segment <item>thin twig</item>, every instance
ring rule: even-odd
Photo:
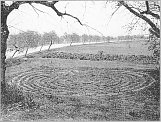
[[[38,14],[39,17],[39,15],[36,11],[36,10],[42,13],[47,14],[50,16],[52,16],[50,14],[39,9],[34,6],[35,5],[29,4],[33,7],[34,11]]]
[[[103,37],[103,34],[101,32],[94,28],[86,24],[84,24],[82,25],[90,28],[101,34]]]
[[[77,20],[79,24],[80,23],[82,25],[83,25],[81,21],[76,17],[70,14],[66,13],[62,14],[68,16],[69,16]]]
[[[12,27],[20,31],[24,32],[26,32],[22,30],[15,27],[11,25],[8,25],[9,28]]]
[[[156,18],[156,19],[160,19],[160,16],[159,15],[152,12],[149,8],[149,2],[147,1],[145,1],[146,6],[147,10],[139,13],[142,14],[148,14]]]
[[[85,15],[86,9],[86,1],[85,3],[85,7],[83,15],[83,20]]]
[[[141,18],[136,18],[138,19],[134,22],[136,23],[132,23],[129,25],[132,25],[129,30],[129,32],[131,32],[140,19]]]
[[[70,3],[68,1],[67,3],[64,8],[65,8],[65,12],[66,14],[66,9],[68,4]]]
[[[48,14],[48,13],[41,10],[37,8],[33,5],[31,4],[34,8],[40,12]]]
[[[35,8],[31,3],[30,5],[37,14],[39,18],[39,15]]]
[[[139,13],[133,9],[124,1],[119,1],[119,3],[123,5],[127,10],[136,16],[147,22],[151,27],[154,31],[155,30],[156,37],[159,38],[160,38],[160,29],[153,23],[151,19],[150,20],[147,16],[143,16],[145,15]]]
[[[121,6],[121,4],[111,15],[109,21],[107,23],[107,28],[114,14],[118,11]]]

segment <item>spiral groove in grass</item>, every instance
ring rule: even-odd
[[[26,72],[19,73],[19,74],[12,79],[12,83],[14,83],[15,84],[25,92],[34,92],[32,93],[39,92],[46,94],[64,96],[68,95],[73,96],[85,96],[98,97],[104,95],[116,95],[131,91],[138,91],[148,86],[154,82],[155,82],[155,80],[147,74],[140,72],[128,70],[101,70],[97,69],[93,70],[87,69],[86,70],[82,69],[61,69],[41,68],[36,68],[38,69],[33,69]]]

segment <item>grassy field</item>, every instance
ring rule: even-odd
[[[160,120],[160,93],[159,95],[160,88],[159,71],[154,64],[138,64],[130,62],[108,61],[96,61],[72,59],[48,58],[41,58],[42,54],[45,55],[56,51],[72,53],[96,53],[99,51],[112,54],[123,53],[127,55],[132,52],[136,55],[148,54],[144,48],[139,48],[141,52],[133,50],[138,47],[136,43],[130,43],[131,47],[125,43],[119,44],[105,44],[106,45],[101,44],[77,46],[68,47],[46,51],[42,53],[32,53],[33,58],[29,58],[23,61],[23,57],[16,59],[13,65],[8,65],[6,72],[6,80],[8,84],[8,96],[1,102],[4,103],[3,108],[3,120],[20,120],[18,121],[27,120],[50,120],[54,121],[61,120],[103,121],[116,120],[129,121],[138,120],[136,121],[147,120]]]
[[[83,45],[71,46],[55,49],[54,51],[64,52],[73,53],[73,52],[76,53],[90,53],[95,54],[99,51],[102,51],[107,54],[117,54],[134,55],[149,55],[153,54],[149,51],[148,50],[148,45],[145,45],[146,42],[142,41],[141,42],[137,41],[133,42],[119,42],[107,43],[90,44]]]

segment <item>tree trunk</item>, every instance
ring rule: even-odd
[[[70,47],[72,44],[72,40],[70,43]]]
[[[49,46],[48,50],[50,50],[51,44],[52,46],[52,40]]]
[[[43,45],[42,45],[39,52],[41,52]]]
[[[1,93],[4,93],[6,90],[5,74],[6,67],[5,63],[6,55],[7,44],[7,40],[9,33],[9,32],[6,22],[7,18],[8,17],[4,15],[3,17],[1,14],[2,19],[1,17]]]
[[[27,49],[25,53],[25,58],[27,56],[28,48]]]
[[[12,56],[12,59],[16,53],[17,52],[20,50],[16,50]]]
[[[83,46],[85,44],[85,40],[83,40]]]

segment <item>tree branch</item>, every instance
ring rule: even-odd
[[[133,9],[137,9],[136,10],[141,13],[143,11],[139,8],[137,8],[133,6],[129,6]]]
[[[147,7],[147,11],[151,11],[149,9],[149,2],[147,1],[145,1],[146,7]]]
[[[39,18],[39,16],[38,12],[37,12],[35,7],[31,4],[30,3],[31,6],[38,16]]]
[[[118,8],[116,8],[116,9],[111,15],[108,22],[107,23],[107,28],[113,16],[119,9],[122,5],[120,4],[119,3]]]
[[[103,37],[103,34],[101,32],[94,28],[86,24],[84,24],[82,25],[90,28],[101,34]]]
[[[155,0],[154,2],[154,7],[157,7],[160,12],[160,5],[156,4]]]
[[[119,3],[123,5],[125,8],[126,6],[126,10],[127,9],[136,16],[142,19],[147,22],[156,33],[155,32],[156,37],[158,37],[159,39],[160,35],[160,30],[150,19],[143,15],[137,12],[130,7],[129,7],[128,3],[127,5],[124,1],[119,1]]]
[[[15,27],[11,25],[8,25],[8,28],[12,28],[11,27],[16,29],[22,32],[26,32],[22,30]]]
[[[150,28],[149,31],[151,34],[156,35],[158,34],[154,31],[154,30]]]
[[[144,14],[148,14],[156,18],[156,19],[160,19],[160,16],[159,15],[154,13],[151,11],[150,12],[149,6],[149,2],[147,1],[145,1],[146,6],[147,10],[139,13]]]
[[[75,19],[79,22],[79,24],[83,26],[83,25],[80,20],[76,17],[70,14],[66,13],[62,13],[62,15],[60,16],[66,15],[71,17]]]
[[[69,16],[75,19],[79,22],[80,25],[83,25],[80,20],[76,17],[72,15],[65,12],[66,13],[63,13],[59,11],[58,10],[54,5],[56,3],[56,1],[52,1],[55,2],[54,4],[48,4],[48,2],[43,3],[39,3],[45,5],[52,8],[57,14],[57,15],[61,17],[65,15],[68,16]],[[36,0],[35,2],[37,2]],[[39,1],[38,0],[38,2],[39,2]]]
[[[130,24],[129,30],[128,31],[130,32],[134,29],[135,25],[139,22],[140,18],[139,18],[133,23],[132,21]]]
[[[34,3],[41,4],[51,8],[55,11],[57,15],[61,17],[67,15],[65,16],[69,16],[75,19],[79,22],[80,25],[83,25],[80,20],[76,17],[72,15],[65,12],[66,13],[63,13],[59,11],[58,10],[54,5],[56,5],[54,4],[58,2],[59,1],[54,1],[50,2],[46,1],[15,1],[17,2],[13,2],[13,4],[9,6],[9,8],[8,15],[12,10],[17,9],[18,9],[21,4],[30,3],[28,4]]]
[[[85,3],[85,9],[83,15],[83,20],[85,15],[86,9],[86,1]]]

